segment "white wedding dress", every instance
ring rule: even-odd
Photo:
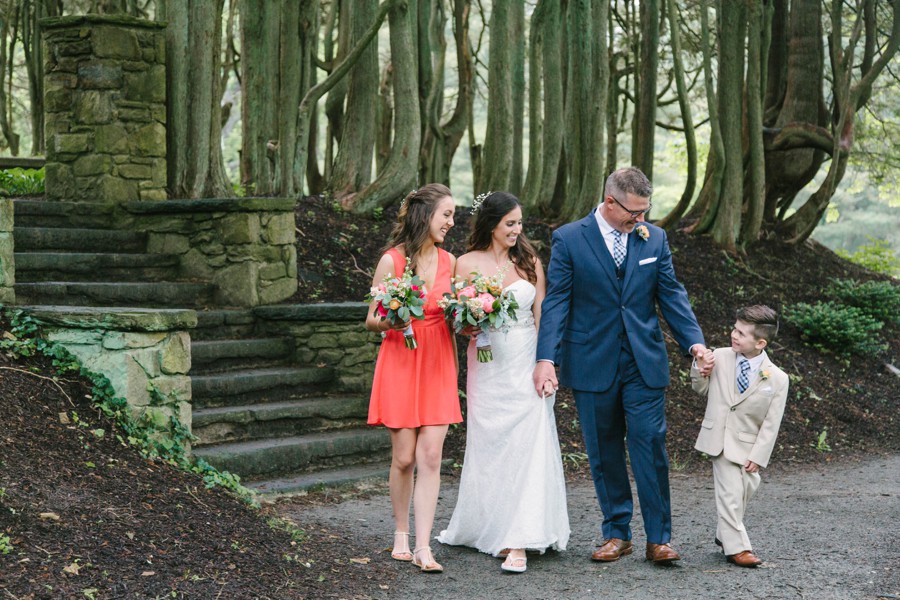
[[[443,544],[470,546],[495,556],[505,548],[523,548],[542,552],[546,549],[565,550],[570,535],[563,470],[554,413],[555,395],[543,399],[536,393],[532,381],[537,339],[532,310],[536,288],[527,280],[519,280],[508,286],[518,302],[517,319],[507,333],[490,331],[493,361],[485,363],[477,363],[474,339],[468,349],[467,416],[467,440],[457,502],[448,527],[436,538]]]

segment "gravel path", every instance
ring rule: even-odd
[[[828,465],[782,467],[776,464],[763,472],[763,481],[746,521],[755,552],[765,561],[761,569],[744,569],[728,565],[714,543],[715,513],[711,475],[673,473],[671,478],[673,509],[673,543],[684,558],[672,567],[654,566],[643,559],[644,538],[639,513],[634,523],[636,553],[611,564],[592,563],[588,558],[597,543],[600,514],[590,482],[579,482],[568,485],[568,503],[572,535],[567,552],[529,555],[528,572],[520,576],[501,573],[499,560],[470,549],[430,544],[447,571],[442,575],[421,574],[409,564],[393,562],[385,549],[391,539],[390,503],[387,495],[347,501],[339,505],[307,508],[289,515],[301,524],[317,522],[358,532],[362,544],[373,549],[371,560],[393,565],[398,578],[384,590],[376,586],[371,592],[373,598],[504,599],[660,598],[665,599],[729,598],[900,599],[900,551],[895,541],[900,537],[900,456],[843,459]],[[436,520],[435,534],[448,522],[456,496],[455,481],[443,487]]]

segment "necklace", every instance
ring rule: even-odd
[[[508,256],[508,253],[506,253],[506,260],[502,262],[492,250],[490,253],[495,263],[495,265],[498,270],[506,266],[511,263],[511,261]]]
[[[423,276],[429,271],[431,267],[434,263],[438,253],[437,249],[435,248],[426,266],[424,265],[424,261],[416,261],[422,263],[421,271]],[[420,258],[424,258],[424,256],[420,254]]]

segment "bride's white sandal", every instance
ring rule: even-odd
[[[430,546],[425,546],[414,549],[412,564],[419,567],[422,572],[429,573],[442,573],[444,569],[441,565],[434,560]],[[427,551],[426,561],[419,561],[419,554],[424,551]]]
[[[527,559],[525,556],[519,557],[515,557],[507,556],[506,560],[501,565],[501,570],[512,573],[524,573],[527,569]]]
[[[410,534],[408,532],[394,531],[394,545],[392,549],[391,556],[392,559],[405,562],[409,562],[413,560],[413,553],[408,549],[409,547],[408,539]],[[407,550],[396,552],[397,545],[397,536],[406,537],[406,546]]]

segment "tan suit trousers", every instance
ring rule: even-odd
[[[724,458],[723,453],[712,459],[716,503],[718,516],[716,537],[722,542],[725,555],[732,555],[752,549],[743,521],[747,505],[757,490],[761,480],[759,473],[747,473],[742,466]]]

